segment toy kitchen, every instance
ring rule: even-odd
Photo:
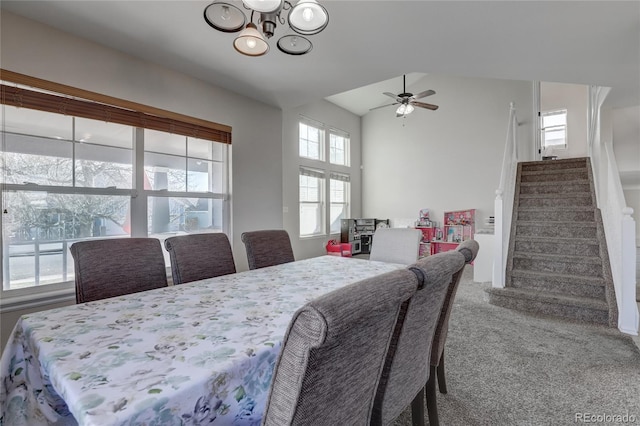
[[[351,243],[352,247],[352,254],[369,254],[370,252],[373,235],[376,229],[383,227],[389,227],[389,219],[373,219],[358,218],[354,219],[341,219],[341,243]]]

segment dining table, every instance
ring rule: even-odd
[[[287,329],[295,311],[311,300],[352,283],[407,266],[363,259],[326,255],[269,267],[24,315],[17,322],[0,359],[0,425],[14,426],[61,425],[260,425],[276,361]]]

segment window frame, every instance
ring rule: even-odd
[[[322,193],[322,222],[319,227],[322,231],[311,234],[302,234],[302,219],[300,213],[303,202],[298,198],[298,233],[299,239],[305,239],[321,237],[325,238],[330,235],[340,234],[340,229],[331,230],[331,205],[343,204],[348,219],[351,215],[351,169],[350,165],[351,151],[350,134],[346,132],[301,115],[298,121],[298,157],[300,169],[311,169],[324,174]],[[301,154],[299,149],[301,138],[300,129],[302,124],[318,128],[322,137],[323,152],[319,155],[323,160],[310,158]],[[345,164],[331,162],[331,139],[332,135],[344,138],[344,154]],[[345,202],[333,202],[331,194],[331,184],[332,176],[348,183],[345,188]],[[300,196],[300,182],[298,182],[298,197]]]
[[[222,200],[222,232],[230,236],[230,222],[231,218],[230,189],[231,127],[221,126],[215,135],[213,131],[206,133],[206,142],[223,144],[222,169],[222,186],[219,192],[203,191],[188,191],[187,186],[184,191],[173,191],[144,189],[144,128],[129,125],[132,129],[132,177],[131,188],[99,187],[90,187],[76,186],[75,174],[78,162],[75,152],[76,144],[83,142],[75,137],[75,117],[88,118],[81,115],[66,114],[73,117],[73,134],[69,142],[73,148],[71,156],[73,175],[71,186],[44,185],[25,183],[2,183],[2,204],[4,204],[6,192],[41,192],[55,194],[110,196],[120,196],[129,197],[130,237],[148,237],[147,205],[150,197],[177,197]],[[37,277],[29,287],[8,289],[9,283],[4,283],[5,269],[5,252],[4,233],[0,231],[0,275],[4,284],[0,287],[0,312],[8,311],[60,301],[72,300],[75,289],[73,280],[61,281],[53,283],[39,284]],[[189,124],[189,117],[165,111],[169,117],[169,123],[177,123],[176,119],[186,118],[185,124],[179,124],[185,138],[195,137],[189,133],[197,127]],[[68,270],[67,260],[70,255],[68,249],[74,239],[68,240],[63,238],[63,262],[62,271]],[[34,94],[33,98],[37,100],[39,92],[2,85],[3,94],[9,89],[17,89]],[[60,114],[62,112],[48,109],[19,105],[26,109]],[[62,91],[53,95],[47,94],[48,99],[66,99]],[[167,133],[164,129],[158,129],[160,118],[149,128]],[[224,138],[215,141],[208,138],[219,134],[227,134]],[[143,106],[142,110],[157,113],[162,110]],[[5,102],[5,96],[0,107],[16,107],[10,102]],[[194,122],[207,125],[216,124],[193,118]],[[90,99],[93,95],[107,99],[116,99],[87,92]],[[184,159],[186,164],[191,156],[185,151]],[[4,142],[5,127],[0,130]],[[38,275],[38,268],[35,264],[34,275]],[[4,143],[0,154],[4,155],[5,149]],[[48,240],[42,240],[39,244],[48,244]],[[33,78],[22,76],[32,83]],[[4,220],[0,216],[0,229]],[[36,87],[45,80],[34,79],[39,81]],[[42,85],[50,84],[55,86],[55,83],[46,82]],[[121,124],[116,120],[105,120]],[[7,80],[3,72],[3,82]],[[77,92],[85,92],[77,88]],[[129,103],[127,105],[141,105]]]
[[[320,170],[301,166],[299,169],[299,217],[300,219],[299,234],[301,238],[307,238],[325,235],[326,231],[326,215],[325,211],[326,201],[325,188],[326,176],[324,172]],[[318,218],[320,223],[316,223],[316,227],[317,231],[311,233],[305,234],[302,233],[302,214],[303,206],[317,206],[320,217]],[[302,185],[300,181],[302,177],[312,178],[317,180],[317,201],[302,200],[300,194],[302,191]]]
[[[342,205],[345,213],[344,219],[350,218],[351,214],[350,210],[351,204],[351,188],[350,175],[342,173],[331,172],[328,178],[329,190],[329,210],[328,223],[329,235],[337,234],[341,232],[341,227],[337,226],[337,230],[333,230],[331,226],[332,225],[331,218],[331,208],[335,205]],[[332,181],[338,182],[342,182],[344,186],[342,191],[344,195],[342,201],[333,201],[331,196],[332,194],[332,190],[331,185]]]
[[[323,124],[309,119],[304,119],[299,121],[298,126],[298,153],[299,157],[309,160],[323,162],[327,158],[325,154],[326,146],[325,138],[326,136],[326,132]],[[318,131],[318,156],[316,157],[305,155],[301,152],[301,144],[303,139],[302,134],[302,126],[315,129]],[[309,152],[309,144],[313,142],[308,137],[308,130],[306,136],[304,139],[307,153]]]
[[[330,165],[336,165],[341,166],[350,167],[350,137],[348,133],[332,128],[329,130],[328,145],[329,143],[328,152],[328,157]],[[332,145],[332,136],[338,137],[342,139],[344,144],[342,148],[344,158],[344,162],[340,163],[338,162],[332,161],[332,151],[334,148]]]
[[[545,111],[540,113],[541,148],[543,152],[547,149],[558,150],[564,150],[568,149],[568,109],[555,109],[553,110]],[[545,145],[547,132],[556,131],[559,130],[564,130],[564,144]],[[565,124],[544,126],[545,117],[560,116],[564,114]]]

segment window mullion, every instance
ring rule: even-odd
[[[134,163],[133,167],[134,177],[134,187],[131,199],[130,219],[131,223],[131,237],[148,237],[147,198],[144,194],[144,175],[145,171],[144,166],[144,129],[140,128],[134,128]]]
[[[76,132],[75,117],[72,117],[72,187],[76,187]]]

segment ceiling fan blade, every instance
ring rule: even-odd
[[[395,103],[383,105],[369,109],[369,111],[375,110],[378,109],[389,106],[396,105],[399,103],[397,102],[395,102]]]
[[[436,94],[434,90],[426,90],[415,95],[414,98],[414,99],[418,99],[429,96]]]
[[[432,110],[436,110],[440,107],[439,106],[431,104],[416,101],[412,101],[411,104],[415,106]]]
[[[384,92],[383,94],[388,96],[399,102],[401,102],[401,101],[396,94],[393,94],[389,92]]]

